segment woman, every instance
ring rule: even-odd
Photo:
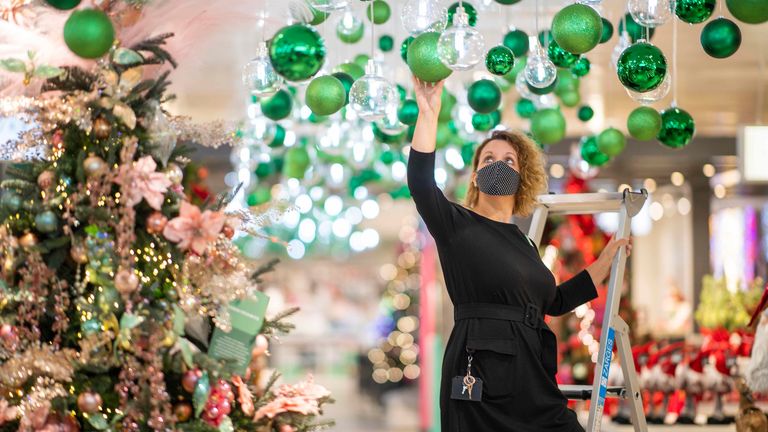
[[[627,239],[610,241],[596,261],[571,279],[557,286],[552,274],[542,262],[536,247],[516,225],[509,222],[514,215],[527,216],[534,208],[537,194],[546,192],[546,177],[542,156],[535,144],[523,134],[508,131],[496,132],[477,147],[472,164],[472,173],[465,207],[448,201],[434,181],[435,142],[443,82],[428,84],[413,78],[419,112],[408,162],[408,184],[417,209],[435,240],[449,295],[454,306],[455,325],[449,339],[443,361],[440,398],[442,431],[483,432],[584,432],[556,383],[556,338],[542,319],[543,314],[562,315],[597,297],[596,286],[608,276],[612,259],[621,246],[629,246]],[[479,392],[472,389],[483,385]]]

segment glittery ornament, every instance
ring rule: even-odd
[[[649,107],[639,107],[631,112],[627,120],[627,128],[630,135],[636,139],[643,141],[648,141],[656,138],[661,128],[662,119],[658,111]]]
[[[37,182],[38,186],[43,190],[47,190],[53,185],[56,178],[55,173],[50,170],[45,170],[38,175]]]
[[[19,245],[20,245],[25,248],[29,248],[33,247],[37,244],[38,240],[36,235],[35,234],[31,232],[27,232],[19,238]]]
[[[115,287],[119,293],[125,295],[133,293],[137,289],[139,285],[139,280],[137,275],[130,269],[126,269],[122,268],[115,274],[114,283]]]
[[[570,69],[573,74],[578,77],[582,77],[587,75],[589,73],[591,66],[589,59],[585,57],[580,57],[577,61]]]
[[[657,138],[664,145],[671,148],[681,148],[689,144],[695,132],[695,125],[694,120],[690,114],[684,110],[676,107],[665,110],[661,113],[662,121],[662,126]]]
[[[701,34],[700,40],[705,52],[712,57],[720,59],[729,57],[735,53],[739,48],[741,44],[742,38],[741,32],[737,24],[730,20],[721,17],[707,23]]]
[[[305,101],[307,105],[315,114],[322,115],[330,115],[338,111],[344,106],[347,97],[347,93],[342,82],[332,75],[325,75],[314,78],[307,87],[305,95]]]
[[[587,162],[591,166],[602,166],[610,160],[609,156],[601,152],[598,146],[596,136],[589,136],[581,139],[580,144],[580,154],[583,160]]]
[[[540,48],[536,52],[528,58],[524,73],[525,81],[532,86],[539,88],[543,88],[547,87],[553,83],[557,77],[557,68],[547,55],[546,56]]]
[[[488,71],[495,75],[501,76],[505,75],[511,71],[514,65],[515,59],[514,55],[511,49],[503,45],[499,45],[490,49],[486,55],[485,64]]]
[[[243,82],[254,97],[265,98],[272,96],[280,89],[283,84],[283,79],[275,70],[268,55],[268,50],[265,42],[261,42],[257,50],[256,57],[249,61],[243,68],[242,77]]]
[[[92,130],[93,134],[97,139],[105,139],[109,137],[112,131],[112,127],[109,121],[103,116],[99,116],[93,120]]]
[[[504,37],[503,45],[509,48],[513,53],[517,57],[525,56],[529,50],[529,38],[527,34],[521,30],[517,29],[509,31]]]
[[[50,233],[55,232],[58,228],[58,217],[53,211],[47,210],[39,213],[35,216],[35,227],[39,232],[44,233]]]
[[[437,45],[438,56],[444,65],[453,70],[461,71],[471,69],[482,60],[485,49],[484,37],[481,33],[469,25],[469,18],[463,7],[458,8],[453,20],[452,25],[445,30],[440,36]]]
[[[187,421],[191,418],[192,412],[192,405],[188,402],[179,402],[174,405],[173,411],[176,418],[176,421],[182,423]]]
[[[408,48],[407,61],[412,73],[418,78],[427,82],[436,82],[447,78],[453,71],[443,64],[438,54],[437,44],[441,34],[434,32],[428,32],[420,35],[415,38]]]
[[[576,3],[565,7],[558,12],[553,18],[552,25],[552,34],[554,39],[562,49],[573,54],[583,54],[593,49],[600,42],[602,34],[602,23],[600,15],[592,7],[585,5]]]
[[[395,86],[384,77],[380,65],[373,60],[369,60],[366,69],[366,74],[361,78],[353,83],[349,93],[350,105],[362,120],[369,121],[374,121],[379,120],[385,117],[388,108],[393,107],[396,111],[396,107],[399,102],[399,95]]]
[[[547,48],[547,54],[549,58],[555,66],[563,68],[568,68],[575,64],[578,60],[579,56],[571,53],[560,47],[556,41],[552,41]]]
[[[608,128],[599,134],[597,138],[597,142],[599,150],[610,157],[618,156],[622,152],[626,145],[626,138],[622,132],[614,128]]]
[[[96,413],[99,409],[102,404],[102,398],[97,392],[87,391],[80,394],[77,399],[77,406],[81,413],[90,414]]]
[[[551,108],[537,111],[532,115],[531,122],[531,132],[536,140],[540,143],[546,145],[554,144],[560,141],[565,137],[566,123],[564,116],[558,109]]]
[[[177,164],[173,163],[169,163],[164,172],[169,181],[176,185],[181,185],[183,178],[183,171]]]
[[[710,18],[715,8],[717,0],[675,0],[675,15],[683,21],[690,24],[696,24],[704,22]]]
[[[302,24],[295,24],[281,28],[270,41],[269,48],[269,56],[273,66],[279,75],[290,81],[304,81],[315,75],[321,68],[325,60],[326,50],[323,39],[317,31],[310,26]]]
[[[447,21],[447,11],[445,7],[441,5],[439,0],[407,0],[401,10],[401,20],[404,28],[412,35],[417,35],[427,32],[440,32],[446,27]]]
[[[260,356],[265,354],[269,346],[269,342],[265,335],[260,334],[256,336],[256,337],[251,353],[251,358],[256,358]]]
[[[162,213],[158,211],[155,211],[148,216],[146,220],[146,228],[148,233],[153,234],[161,234],[165,226],[168,221],[167,217]]]
[[[105,161],[101,157],[91,154],[83,161],[83,167],[86,175],[90,177],[94,177],[103,174],[106,170],[107,166]]]
[[[667,72],[667,62],[665,57],[661,50],[657,47],[648,43],[641,42],[633,45],[626,49],[621,55],[618,61],[617,70],[619,79],[624,86],[634,91],[643,93],[656,89],[663,81]]]
[[[529,119],[537,109],[531,100],[525,98],[521,98],[516,104],[515,110],[521,118]]]
[[[193,369],[185,372],[182,376],[181,382],[183,389],[189,393],[194,392],[196,386],[199,380],[203,373],[198,369]]]

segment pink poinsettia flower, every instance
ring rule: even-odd
[[[201,213],[200,208],[184,200],[181,204],[179,216],[169,221],[166,225],[163,231],[163,235],[170,241],[177,243],[179,248],[183,250],[191,250],[194,254],[202,255],[206,249],[208,245],[216,240],[224,225],[226,218],[225,213],[218,211],[213,211],[207,210]]]
[[[264,417],[271,419],[282,413],[289,412],[299,413],[305,415],[319,415],[319,407],[316,400],[300,397],[277,396],[276,398],[257,410],[254,416],[254,421],[258,421]]]
[[[156,172],[157,164],[151,156],[144,156],[137,161],[130,165],[122,165],[115,182],[123,186],[123,190],[125,197],[128,206],[135,206],[144,198],[153,209],[160,210],[164,199],[164,195],[168,190],[172,183],[163,172]]]

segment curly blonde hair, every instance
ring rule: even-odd
[[[477,171],[480,155],[486,145],[493,140],[502,140],[512,145],[517,153],[521,180],[519,188],[515,196],[515,202],[514,215],[527,216],[533,212],[537,202],[537,196],[547,191],[547,177],[545,166],[544,156],[535,142],[522,132],[510,130],[496,130],[478,146],[474,153],[472,161],[472,172]],[[477,205],[479,197],[479,190],[470,180],[464,205],[469,208],[473,208]]]

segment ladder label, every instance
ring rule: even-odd
[[[601,366],[601,376],[597,405],[595,413],[595,432],[600,432],[601,426],[601,422],[607,390],[608,378],[612,355],[614,340],[614,329],[609,326],[604,352],[603,363]]]

